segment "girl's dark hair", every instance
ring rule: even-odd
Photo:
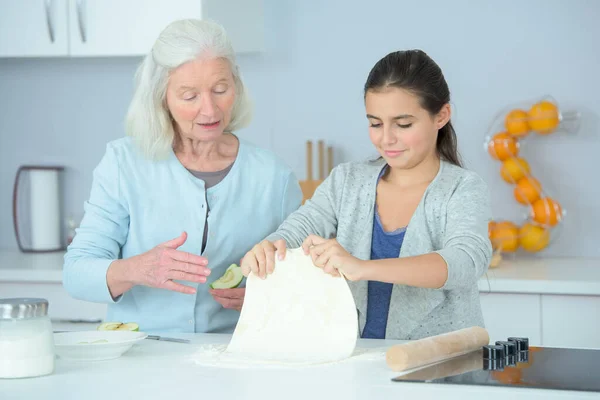
[[[432,115],[436,115],[444,105],[450,102],[450,93],[447,83],[439,66],[424,52],[420,50],[408,50],[390,53],[376,63],[370,72],[364,87],[364,96],[370,90],[379,90],[388,87],[397,87],[408,91],[419,97],[421,106]],[[450,121],[439,130],[436,146],[437,152],[440,158],[455,165],[462,166],[461,158],[457,148],[457,140],[456,133]]]

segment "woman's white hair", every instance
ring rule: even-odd
[[[229,125],[225,128],[225,132],[232,132],[248,125],[252,116],[252,107],[247,90],[241,79],[233,48],[223,27],[215,22],[201,20],[187,19],[173,22],[162,31],[154,44],[152,49],[138,68],[135,77],[135,88],[126,119],[126,134],[132,137],[147,158],[156,160],[165,158],[170,154],[175,136],[174,126],[166,102],[166,91],[171,71],[185,63],[193,60],[206,53],[212,57],[225,59],[229,62],[235,84],[236,96]]]

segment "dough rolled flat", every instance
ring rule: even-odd
[[[350,357],[355,349],[358,332],[358,319],[354,299],[345,279],[328,275],[312,263],[311,257],[304,254],[302,249],[288,249],[284,261],[276,260],[274,272],[264,280],[251,273],[248,277],[244,302],[239,320],[226,351],[232,353],[268,362],[291,364],[314,364],[338,361]]]
[[[486,329],[475,326],[402,344],[392,346],[386,353],[386,361],[388,366],[395,371],[403,371],[435,363],[463,355],[481,348],[483,346],[489,344],[489,335]]]

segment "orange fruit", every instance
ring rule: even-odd
[[[556,105],[548,101],[541,101],[541,102],[534,104],[528,112],[529,120],[528,122],[531,129],[542,135],[549,134],[553,132],[556,129],[560,122],[558,109]]]
[[[530,223],[526,223],[520,228],[519,233],[519,243],[522,248],[526,251],[531,252],[537,252],[547,247],[549,243],[550,239],[550,232],[548,229],[541,226]]]
[[[506,252],[512,252],[516,251],[519,245],[518,236],[518,227],[513,223],[509,221],[503,221],[494,223],[490,236],[491,243],[494,249]]]
[[[517,155],[519,151],[517,141],[511,136],[507,133],[504,132],[494,135],[488,144],[488,152],[494,159],[498,160],[503,161],[509,158]]]
[[[562,209],[559,203],[548,197],[544,197],[537,200],[532,204],[531,211],[531,216],[534,221],[542,225],[547,226],[555,226],[562,218]]]
[[[491,239],[492,232],[496,224],[496,222],[494,221],[490,221],[488,224],[488,235]]]
[[[509,158],[504,161],[500,172],[503,179],[508,183],[515,183],[526,176],[530,174],[530,167],[526,160],[522,158],[518,157]]]
[[[518,180],[514,190],[514,196],[517,201],[518,202],[524,205],[530,205],[538,199],[540,198],[542,190],[540,182],[536,179],[530,176],[526,176]]]
[[[527,112],[523,110],[519,109],[514,109],[507,114],[505,118],[505,127],[507,132],[514,137],[524,137],[529,133],[530,129],[528,122],[529,117]]]

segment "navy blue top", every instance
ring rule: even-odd
[[[362,333],[362,338],[385,339],[385,334],[393,284],[375,281],[368,281],[368,299],[366,324]],[[394,258],[398,258],[406,230],[406,228],[400,228],[392,232],[386,232],[383,227],[376,207],[374,218],[371,251],[371,260]]]

